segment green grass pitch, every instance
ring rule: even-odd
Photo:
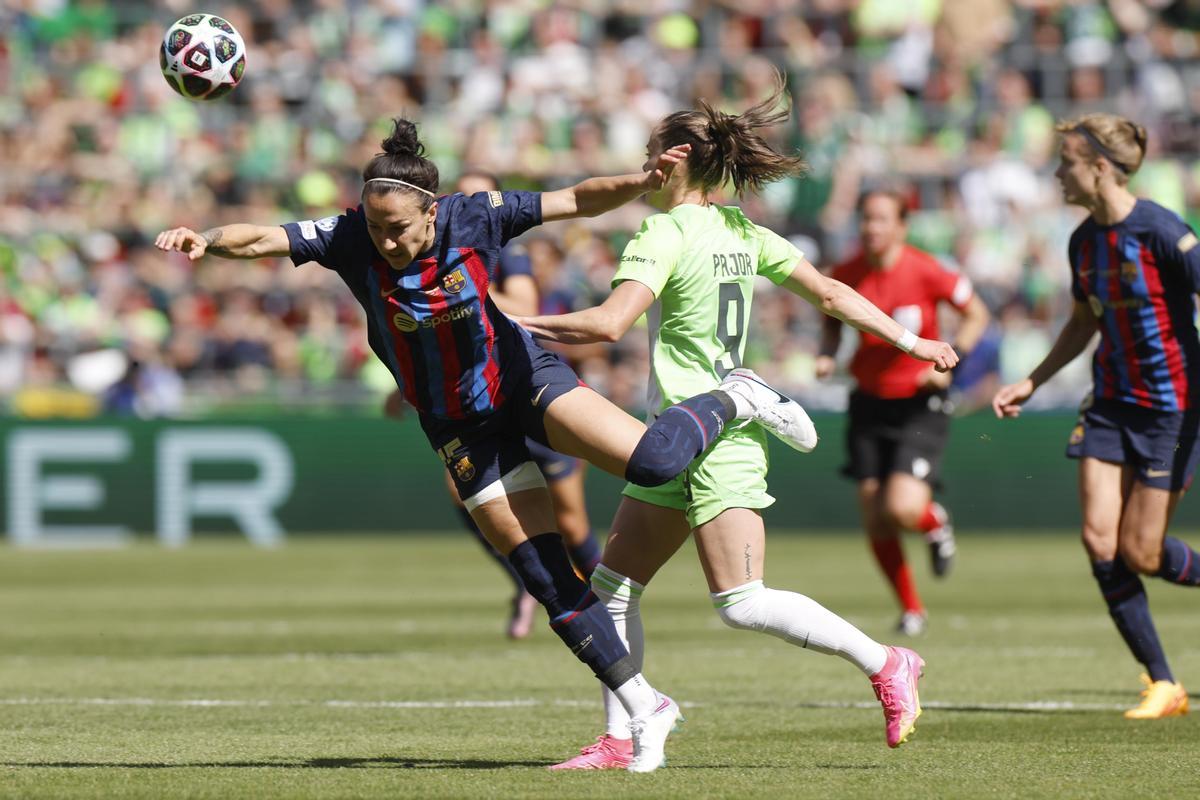
[[[712,610],[693,550],[684,549],[649,589],[642,604],[648,632],[647,676],[683,703],[689,720],[668,745],[669,767],[648,776],[619,773],[550,774],[543,767],[571,754],[601,731],[597,684],[543,625],[528,642],[511,643],[502,638],[506,585],[465,534],[295,540],[277,551],[256,551],[240,541],[205,541],[176,552],[147,544],[114,552],[21,552],[0,548],[0,797],[193,798],[716,797],[1181,797],[1200,793],[1200,719],[1129,723],[1118,712],[1138,699],[1137,667],[1118,640],[1072,535],[1050,533],[964,535],[958,569],[945,583],[930,579],[919,539],[907,544],[933,617],[930,633],[916,644],[928,663],[922,694],[926,709],[912,742],[895,752],[885,748],[881,715],[865,678],[842,660],[802,651],[766,636],[724,629]],[[805,592],[886,642],[896,614],[859,535],[773,535],[769,541],[768,584]],[[1179,679],[1200,689],[1200,592],[1147,581],[1161,633]]]

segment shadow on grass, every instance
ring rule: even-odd
[[[549,762],[513,760],[407,758],[401,757],[366,757],[362,758],[316,758],[298,761],[223,761],[201,762],[112,762],[50,761],[0,762],[0,766],[15,768],[80,769],[138,769],[235,768],[325,769],[389,768],[410,769],[454,769],[475,770],[502,769],[512,767],[540,767],[549,766]]]

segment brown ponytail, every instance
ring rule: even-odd
[[[806,166],[801,156],[779,153],[757,133],[757,129],[770,127],[786,121],[790,114],[790,107],[780,101],[791,101],[785,89],[783,76],[776,72],[776,89],[770,97],[738,115],[723,113],[702,99],[697,110],[675,112],[664,119],[657,129],[658,139],[662,145],[691,144],[691,150],[687,159],[689,183],[707,193],[731,182],[736,193],[741,198],[749,188],[758,191],[768,184],[788,176],[802,174]]]

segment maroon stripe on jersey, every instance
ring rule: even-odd
[[[459,381],[461,371],[452,319],[432,328],[437,340],[441,358],[442,388],[446,415],[454,420],[462,417],[462,403],[459,391]],[[449,309],[447,298],[437,278],[439,265],[437,259],[429,259],[420,274],[420,285],[429,299],[430,319],[434,320]]]
[[[400,369],[405,399],[409,404],[418,409],[422,407],[417,395],[417,384],[411,350],[403,335],[396,330],[390,319],[384,319],[383,332],[391,338],[392,352]],[[391,270],[386,262],[379,260],[371,263],[371,269],[375,272],[379,288],[391,287]],[[386,306],[395,303],[394,298],[388,297]],[[373,306],[375,297],[371,299]]]
[[[1118,246],[1119,236],[1116,230],[1107,233],[1109,280],[1107,297],[1113,306],[1114,318],[1123,343],[1125,370],[1130,383],[1130,391],[1137,405],[1150,407],[1154,405],[1151,393],[1142,376],[1136,349],[1137,342],[1130,317],[1129,309],[1124,305],[1120,278],[1121,258]]]
[[[490,282],[486,266],[476,251],[464,248],[461,251],[465,257],[465,264],[481,304],[481,318],[485,335],[485,358],[483,366],[483,375],[491,406],[496,407],[502,403],[504,399],[500,391],[499,366],[494,356],[495,340],[495,330],[488,315],[486,298]]]
[[[1164,351],[1170,377],[1176,397],[1176,406],[1180,411],[1189,408],[1189,383],[1183,359],[1182,349],[1179,343],[1167,305],[1163,286],[1157,263],[1152,251],[1143,243],[1139,242],[1139,257],[1142,264],[1142,270],[1158,325],[1160,341]]]

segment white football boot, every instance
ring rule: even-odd
[[[677,703],[665,695],[660,695],[660,703],[654,711],[646,715],[632,718],[629,725],[632,734],[633,746],[633,756],[627,768],[631,772],[644,773],[651,772],[665,764],[665,743],[669,735],[684,718]]]
[[[741,418],[752,419],[785,443],[797,450],[807,453],[815,449],[819,438],[812,420],[797,402],[777,391],[750,369],[739,368],[730,372],[718,388],[728,394],[744,399],[752,411],[750,416]]]

